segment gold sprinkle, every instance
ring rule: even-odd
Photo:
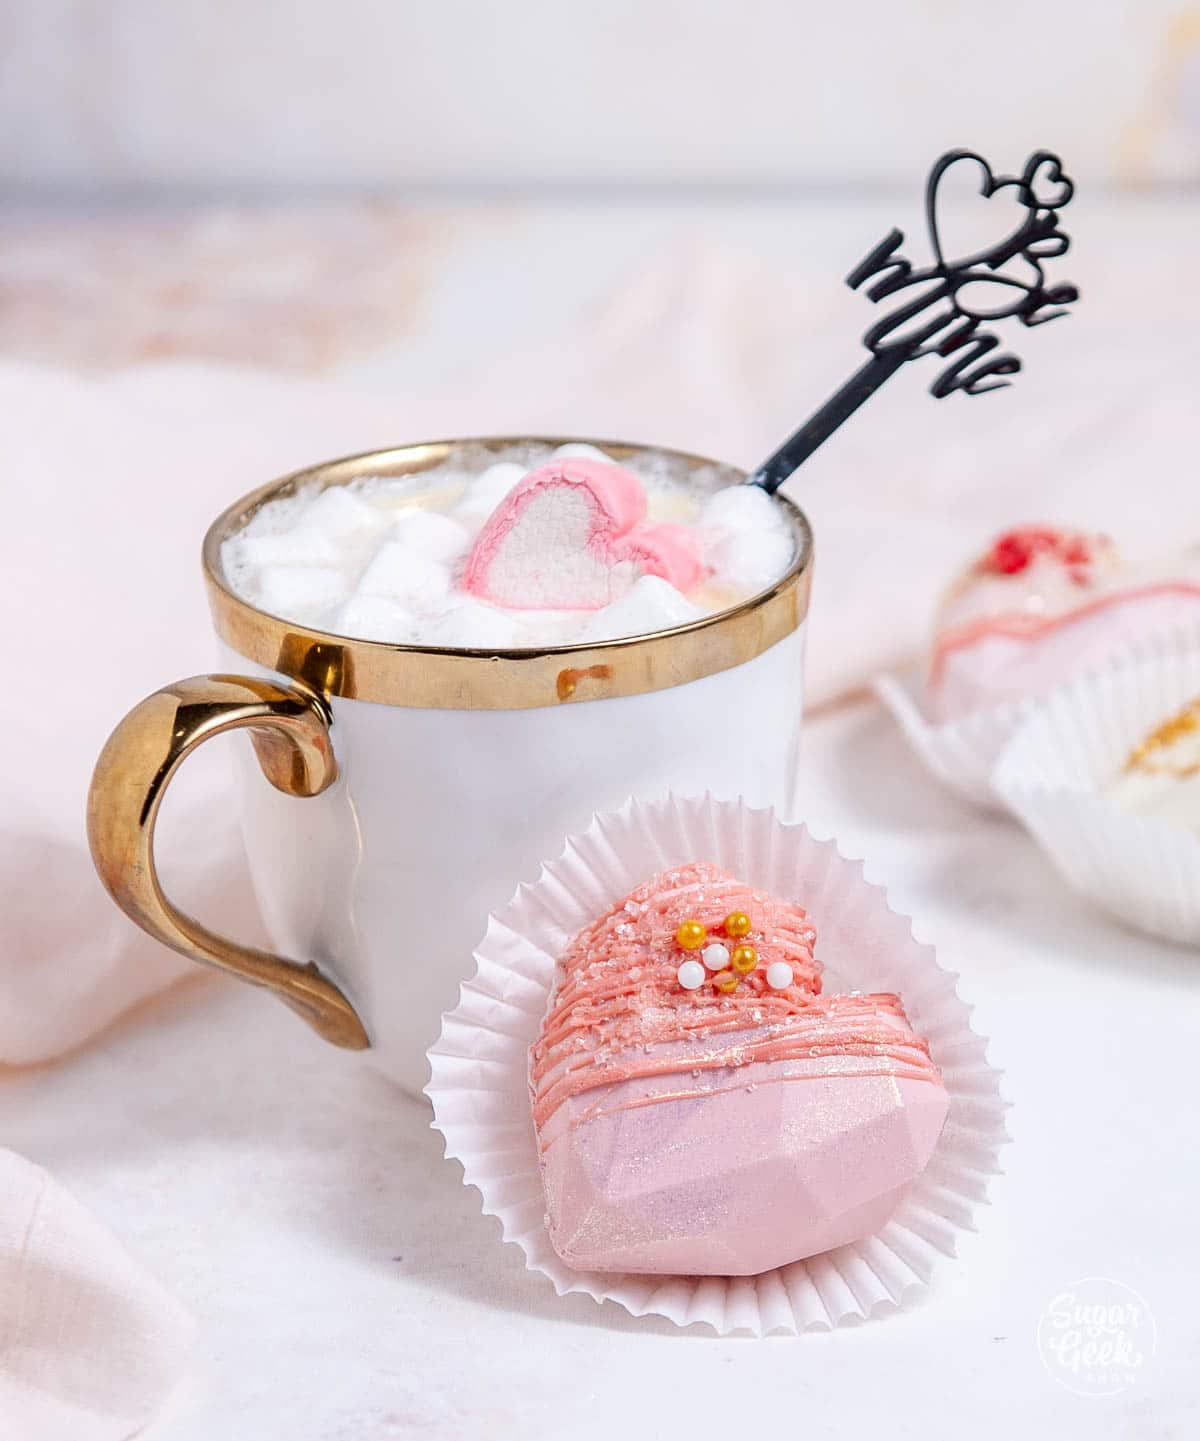
[[[686,919],[679,926],[676,932],[675,939],[682,949],[691,950],[701,948],[707,939],[707,931],[703,924],[695,919]]]
[[[756,948],[750,945],[743,944],[734,948],[731,957],[731,964],[734,971],[743,974],[749,973],[755,969],[758,958]]]
[[[725,919],[723,925],[726,935],[736,939],[740,939],[748,934],[752,927],[751,917],[744,912],[736,911],[729,914]]]
[[[1183,738],[1200,730],[1200,697],[1196,697],[1180,712],[1159,726],[1131,753],[1124,767],[1126,772],[1141,770],[1146,772],[1171,774],[1183,778],[1200,772],[1200,762],[1195,762],[1183,768],[1154,764],[1153,759],[1159,751],[1167,750]]]

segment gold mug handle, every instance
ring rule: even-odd
[[[117,905],[146,932],[183,955],[274,991],[327,1041],[350,1050],[370,1045],[363,1023],[343,993],[311,963],[303,964],[220,937],[170,903],[158,882],[153,847],[155,823],[166,787],[186,756],[210,737],[235,729],[248,728],[262,770],[272,785],[292,797],[315,797],[332,784],[339,774],[329,735],[331,716],[324,699],[308,690],[248,677],[220,674],[179,680],[147,697],[120,722],[104,746],[95,768],[88,797],[87,826],[92,859],[100,878]]]

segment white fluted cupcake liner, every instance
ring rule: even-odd
[[[1200,945],[1200,840],[1193,832],[1164,820],[1138,817],[1122,810],[1104,794],[1105,786],[1117,777],[1130,753],[1156,728],[1200,695],[1200,628],[1160,636],[1120,655],[1105,669],[1060,688],[1018,729],[998,762],[992,781],[998,797],[1022,821],[1070,885],[1110,914],[1143,931],[1188,945]]]
[[[1002,752],[1021,725],[1037,710],[1036,700],[1017,701],[983,709],[951,722],[933,722],[922,706],[924,675],[915,669],[902,675],[883,675],[875,679],[874,690],[895,719],[912,749],[935,778],[969,802],[993,810],[1001,806],[991,784],[992,773]]]
[[[915,941],[908,919],[890,910],[884,889],[865,882],[862,863],[844,858],[834,842],[814,839],[803,825],[782,823],[773,812],[707,797],[645,803],[630,799],[619,811],[597,815],[587,830],[568,839],[563,853],[492,918],[475,956],[477,967],[429,1054],[435,1126],[483,1199],[483,1211],[499,1218],[505,1239],[521,1246],[529,1268],[546,1276],[560,1293],[577,1292],[617,1302],[634,1315],[662,1315],[681,1326],[703,1322],[718,1332],[789,1333],[836,1326],[905,1304],[928,1286],[938,1256],[954,1254],[957,1232],[970,1227],[1006,1136],[998,1073],[986,1060],[986,1041],[970,1027],[970,1008],[956,995],[956,976],[939,966],[933,948]],[[898,992],[916,1031],[927,1039],[951,1100],[946,1126],[926,1172],[913,1183],[892,1218],[875,1236],[754,1277],[666,1277],[583,1272],[564,1265],[548,1239],[527,1077],[527,1049],[539,1032],[557,959],[577,932],[652,875],[677,864],[709,860],[753,885],[803,904],[814,920],[826,994],[854,988]]]

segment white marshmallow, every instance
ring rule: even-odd
[[[301,514],[300,525],[305,530],[319,530],[332,537],[346,536],[379,528],[387,523],[387,516],[345,486],[338,485],[327,488],[314,498]]]
[[[702,527],[722,530],[726,532],[788,530],[788,524],[781,506],[758,485],[735,484],[718,489],[702,506],[698,522]]]
[[[231,563],[262,567],[277,565],[312,565],[337,567],[340,557],[338,548],[327,533],[301,527],[274,534],[248,535],[236,536],[224,544],[230,548]]]
[[[521,627],[511,614],[479,601],[464,598],[426,622],[423,628],[423,641],[433,645],[455,648],[508,650],[522,647],[525,643]]]
[[[349,584],[343,572],[331,567],[285,565],[265,568],[260,572],[258,603],[268,613],[303,624],[317,624],[325,611],[343,601],[349,592]]]
[[[559,610],[544,609],[521,611],[520,622],[523,638],[520,644],[547,647],[570,644],[576,639],[581,620],[581,612],[574,610]]]
[[[584,458],[612,464],[613,458],[597,447],[584,443],[573,443],[563,444],[552,452],[552,459]]]
[[[463,525],[449,516],[433,511],[416,508],[410,508],[400,512],[393,525],[392,537],[438,561],[448,563],[463,555],[470,545],[470,535]]]
[[[791,536],[785,532],[775,531],[765,533],[744,531],[729,533],[712,547],[707,558],[718,583],[736,587],[744,592],[755,593],[771,585],[783,575],[792,560],[794,547]]]
[[[473,529],[481,528],[499,504],[528,472],[525,466],[514,462],[499,462],[490,466],[472,481],[454,511],[455,517]]]
[[[385,596],[393,600],[427,606],[447,594],[450,588],[450,574],[447,567],[402,541],[393,540],[385,543],[375,554],[359,581],[358,590],[359,595]]]
[[[671,628],[702,616],[705,612],[687,600],[681,592],[661,577],[647,575],[639,578],[627,592],[616,601],[594,612],[578,634],[581,641],[597,641],[644,634]]]
[[[355,594],[343,605],[333,626],[336,633],[360,639],[401,643],[413,643],[416,635],[416,623],[411,613],[396,601],[382,596]]]

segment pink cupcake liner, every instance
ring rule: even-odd
[[[958,1231],[970,1228],[1006,1137],[998,1073],[986,1060],[986,1041],[970,1028],[970,1008],[957,996],[956,976],[939,966],[933,948],[915,941],[909,920],[890,909],[884,889],[864,881],[862,864],[774,813],[708,797],[643,803],[631,798],[619,811],[596,815],[587,830],[568,839],[562,855],[491,918],[475,956],[477,966],[429,1053],[434,1126],[483,1198],[483,1212],[499,1218],[505,1239],[522,1248],[528,1268],[547,1277],[559,1294],[579,1292],[618,1303],[633,1315],[660,1314],[681,1327],[701,1322],[719,1332],[790,1333],[837,1326],[908,1304],[929,1286],[939,1257],[954,1254]],[[527,1050],[541,1027],[557,957],[580,929],[657,871],[698,859],[712,861],[753,885],[800,901],[814,918],[827,993],[855,988],[899,992],[915,1030],[927,1039],[950,1098],[948,1120],[930,1163],[882,1230],[862,1241],[752,1277],[666,1277],[584,1272],[567,1267],[552,1250],[543,1221],[544,1206],[527,1082]]]

